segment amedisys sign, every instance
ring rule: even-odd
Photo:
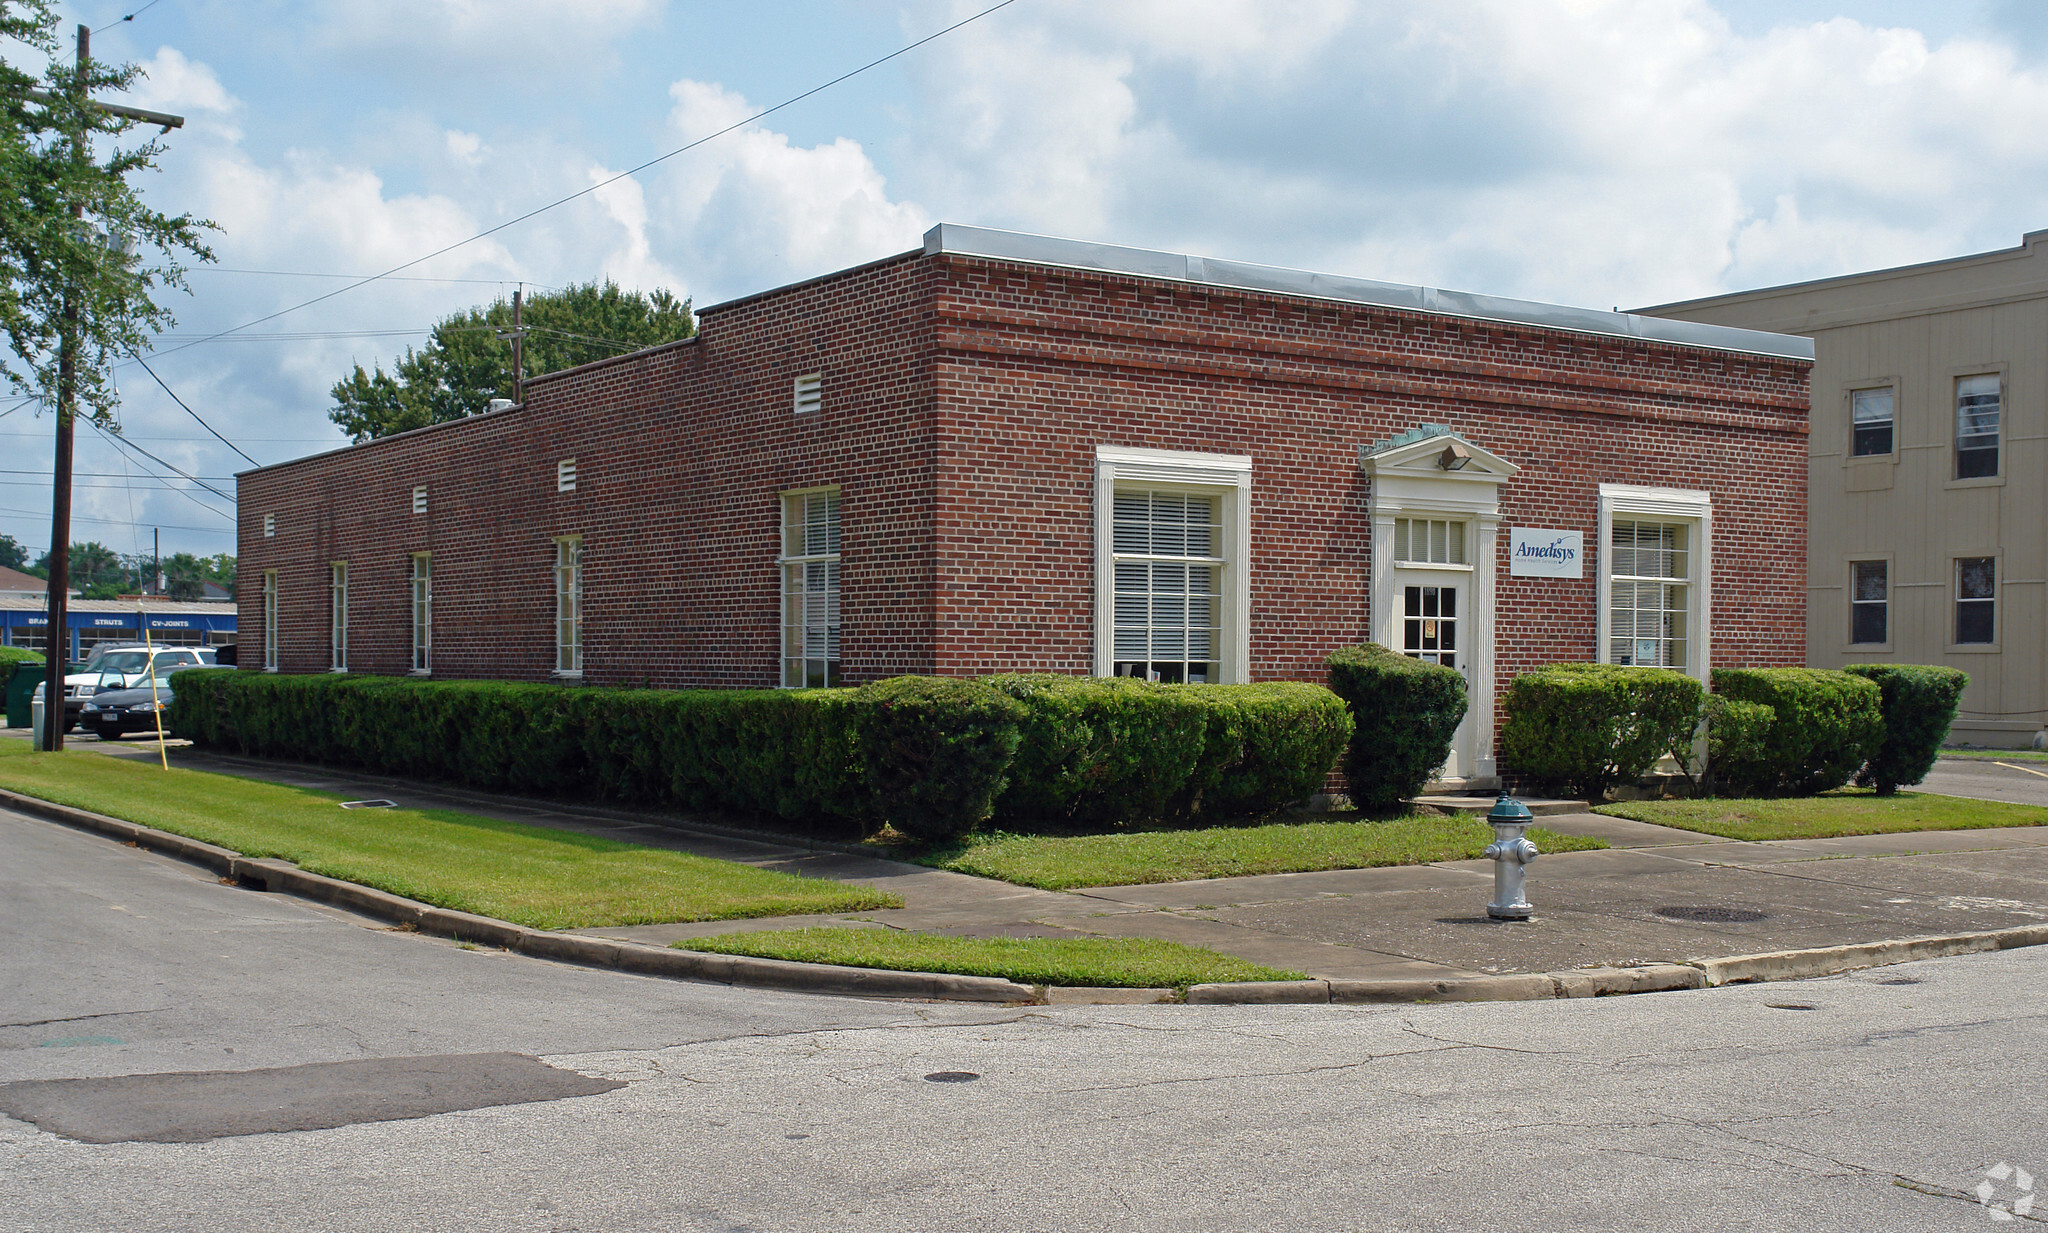
[[[1510,532],[1510,575],[1578,579],[1583,577],[1583,536],[1580,531],[1570,530],[1513,528]]]

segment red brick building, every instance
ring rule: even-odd
[[[1165,680],[1320,679],[1330,649],[1372,639],[1467,670],[1475,707],[1446,778],[1478,784],[1493,778],[1493,696],[1517,672],[1563,660],[1659,663],[1703,676],[1711,665],[1794,665],[1803,661],[1806,445],[1810,340],[944,225],[916,251],[702,310],[698,337],[531,380],[524,404],[241,475],[242,666],[685,687],[758,687],[1011,670],[1150,675]]]

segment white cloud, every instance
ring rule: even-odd
[[[844,137],[811,147],[795,146],[785,134],[751,125],[674,159],[650,180],[654,218],[648,230],[703,303],[913,248],[931,219],[915,203],[892,200],[883,177],[860,144]],[[670,126],[680,142],[694,141],[739,122],[759,109],[743,97],[720,86],[686,79],[672,84]]]

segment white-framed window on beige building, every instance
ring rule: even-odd
[[[331,604],[331,633],[330,638],[331,660],[330,671],[345,673],[348,669],[348,563],[344,561],[331,562],[330,594]]]
[[[782,550],[779,559],[783,613],[781,684],[786,688],[832,687],[840,683],[841,636],[841,496],[837,489],[817,489],[782,494]]]
[[[580,536],[566,536],[555,539],[556,557],[553,576],[556,604],[556,631],[557,661],[555,676],[580,677],[583,670],[583,584],[582,541]]]
[[[1895,392],[1891,386],[1853,390],[1850,395],[1852,428],[1851,455],[1857,457],[1890,455],[1894,452]]]
[[[263,572],[263,620],[262,669],[274,673],[279,667],[278,613],[279,609],[278,570],[268,570]]]
[[[1880,645],[1890,642],[1889,609],[1889,560],[1865,560],[1850,562],[1850,641],[1852,645]]]
[[[1987,645],[1996,643],[1996,604],[1997,558],[1988,556],[1955,559],[1955,599],[1954,642],[1958,645]]]
[[[1667,667],[1705,679],[1709,668],[1711,597],[1711,494],[1701,491],[1602,483],[1599,501],[1602,580],[1597,596],[1600,652],[1603,662],[1625,665]]]
[[[1097,449],[1097,675],[1134,677],[1169,683],[1233,683],[1247,680],[1249,592],[1246,561],[1251,465],[1250,457],[1102,446]]]
[[[431,554],[418,553],[411,556],[412,571],[410,581],[411,592],[412,640],[411,673],[415,675],[428,675],[431,671],[431,654],[432,632],[431,617],[432,599]]]
[[[1955,384],[1955,479],[1993,477],[2000,473],[2000,442],[2002,411],[2002,378],[1998,373],[1959,377]]]

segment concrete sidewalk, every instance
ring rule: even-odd
[[[658,944],[690,936],[824,924],[915,929],[968,936],[1163,937],[1334,980],[1425,979],[1693,961],[1739,954],[1860,944],[1905,937],[2002,929],[2048,922],[2048,826],[1746,844],[1587,812],[1549,816],[1542,826],[1608,840],[1610,850],[1546,855],[1530,867],[1528,894],[1538,913],[1531,922],[1501,923],[1485,917],[1493,873],[1487,861],[1260,876],[1063,892],[1045,891],[858,854],[840,847],[755,837],[655,815],[496,795],[335,770],[220,756],[174,745],[171,758],[180,765],[431,808],[448,808],[883,888],[903,897],[902,910],[591,930],[591,936]],[[154,744],[78,744],[114,756],[155,758]]]

